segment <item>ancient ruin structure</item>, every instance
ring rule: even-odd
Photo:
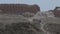
[[[60,17],[60,7],[56,7],[53,11],[53,12],[55,16],[56,17]]]
[[[20,14],[26,12],[37,13],[39,10],[40,12],[40,7],[37,5],[33,5],[21,4],[0,4],[0,12],[7,13],[13,13],[17,14],[15,13]]]

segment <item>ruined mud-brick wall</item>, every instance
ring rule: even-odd
[[[60,17],[60,7],[56,7],[53,12],[55,16],[56,17]]]
[[[60,10],[55,10],[54,14],[56,18],[57,17],[60,17]]]
[[[24,12],[26,12],[37,13],[39,10],[40,12],[40,7],[37,5],[33,5],[21,4],[0,4],[0,10],[5,13],[15,13],[20,14]]]

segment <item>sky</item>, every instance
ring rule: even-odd
[[[54,10],[56,6],[57,8],[57,6],[60,7],[60,0],[0,0],[0,4],[12,4],[10,3],[17,4],[15,3],[19,4],[17,3],[22,4],[27,4],[31,5],[36,4],[39,6],[40,6],[40,10],[43,11]]]

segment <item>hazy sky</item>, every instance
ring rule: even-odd
[[[60,6],[60,0],[0,0],[0,3],[4,3],[2,4],[9,3],[18,3],[22,4],[20,3],[25,4],[36,4],[40,6],[41,11],[44,11],[53,9],[57,6]]]

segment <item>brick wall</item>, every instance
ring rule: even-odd
[[[21,4],[0,4],[0,10],[2,10],[2,12],[6,13],[4,12],[8,13],[6,12],[11,13],[20,13],[27,12],[38,13],[36,12],[40,11],[40,7],[37,5],[33,5]]]
[[[53,12],[55,16],[56,17],[60,17],[60,7],[56,7]]]

